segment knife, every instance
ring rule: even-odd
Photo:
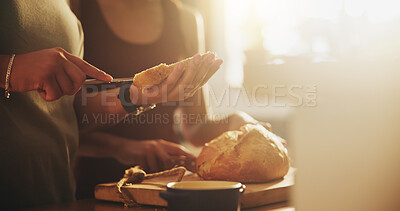
[[[196,161],[193,159],[189,159],[185,156],[176,156],[172,155],[171,158],[171,162],[172,162],[174,166],[183,166],[188,170],[194,173],[196,172]]]
[[[84,81],[83,85],[94,85],[111,84],[128,83],[128,82],[132,83],[133,79],[133,77],[128,77],[126,78],[115,78],[110,82],[108,82],[96,79],[88,79]]]

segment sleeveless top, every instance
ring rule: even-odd
[[[85,60],[96,66],[115,77],[132,77],[137,73],[148,68],[155,66],[161,63],[173,63],[190,56],[183,42],[184,38],[180,28],[179,12],[176,4],[168,0],[162,0],[164,19],[163,31],[159,39],[150,44],[134,44],[121,40],[109,27],[96,0],[83,0],[81,3],[81,19],[85,36]],[[173,132],[173,114],[176,108],[173,103],[171,104],[158,105],[154,110],[144,113],[138,117],[129,116],[126,120],[115,126],[107,129],[105,131],[121,136],[138,140],[163,138],[170,141],[177,141],[177,137]],[[105,117],[102,121],[107,121]]]
[[[72,161],[78,146],[78,126],[73,104],[74,96],[65,96],[56,101],[45,102],[36,91],[20,93],[12,92],[9,100],[3,97],[4,89],[0,88],[0,184],[2,195],[0,202],[2,209],[10,208],[15,209],[36,205],[70,201],[74,200],[75,185],[71,168]],[[0,5],[0,54],[21,54],[48,48],[61,47],[77,56],[83,56],[83,38],[80,23],[70,9],[65,0],[37,0],[33,1],[19,0],[1,0]],[[17,55],[15,61],[19,61]]]
[[[164,13],[164,21],[162,33],[158,40],[150,44],[134,44],[121,40],[109,27],[96,0],[82,0],[80,3],[80,12],[83,29],[85,33],[85,60],[96,66],[115,77],[132,77],[137,73],[148,68],[155,66],[161,63],[174,63],[184,58],[192,56],[185,46],[184,37],[181,30],[179,12],[176,4],[169,0],[161,0]],[[145,112],[137,117],[131,116],[127,117],[126,120],[115,126],[108,128],[102,131],[124,137],[136,140],[163,139],[170,141],[177,142],[178,138],[173,131],[173,115],[177,105],[167,103],[159,105],[153,110]],[[96,184],[116,181],[123,175],[124,171],[127,167],[110,158],[100,158],[78,157],[76,164],[75,174],[77,182],[77,197],[82,198],[93,197],[94,187]],[[106,117],[99,121],[107,121]]]

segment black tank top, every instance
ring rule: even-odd
[[[153,43],[144,45],[140,44],[132,44],[119,39],[109,27],[103,16],[99,6],[96,0],[80,0],[80,8],[81,20],[85,36],[85,43],[84,41],[85,52],[84,59],[115,77],[131,77],[136,73],[161,63],[173,63],[190,56],[188,51],[183,41],[184,37],[181,30],[179,16],[179,11],[176,4],[168,0],[161,0],[164,13],[164,29],[159,39]],[[115,126],[106,129],[103,131],[119,136],[137,140],[160,139],[177,142],[178,138],[173,131],[173,116],[176,106],[166,105],[158,105],[154,110],[146,112],[135,118],[128,118],[129,121],[123,122]],[[94,187],[96,184],[108,182],[115,182],[121,177],[124,171],[129,166],[125,166],[110,158],[101,158],[77,157],[75,164],[75,174],[77,186],[77,199],[84,198],[93,197]]]
[[[115,77],[131,77],[135,74],[150,67],[156,66],[161,63],[173,63],[190,56],[184,42],[184,37],[180,26],[179,11],[176,4],[168,0],[161,0],[164,13],[164,29],[158,40],[150,44],[133,44],[120,39],[114,33],[108,26],[99,6],[97,0],[83,0],[81,3],[81,20],[85,36],[85,53],[84,58],[90,63],[105,71]],[[176,142],[178,137],[173,133],[173,116],[176,106],[166,105],[157,105],[156,109],[145,113],[137,117],[133,117],[129,120],[107,129],[104,131],[124,137],[138,140],[145,139],[156,139],[160,138]]]
[[[164,29],[159,39],[151,44],[133,44],[120,39],[109,27],[106,22],[99,6],[96,0],[83,0],[81,3],[81,20],[85,36],[85,52],[84,59],[115,77],[131,77],[136,73],[161,63],[172,63],[189,56],[183,42],[184,38],[180,28],[179,12],[176,4],[168,0],[161,0],[164,13]]]

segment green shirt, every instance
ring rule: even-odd
[[[0,208],[8,207],[16,208],[44,204],[70,201],[74,200],[74,194],[75,188],[71,168],[71,164],[78,146],[78,126],[73,106],[74,96],[65,96],[53,102],[45,102],[36,91],[21,93],[12,92],[10,100],[3,97],[4,89],[0,89]],[[65,0],[0,0],[0,54],[20,54],[48,48],[61,47],[73,54],[82,57],[83,53],[83,36],[80,23],[70,9]]]

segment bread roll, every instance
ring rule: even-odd
[[[244,182],[264,182],[280,178],[286,175],[289,169],[289,160],[286,148],[282,144],[279,137],[267,130],[261,125],[256,125],[248,124],[241,127],[240,130],[228,131],[206,144],[203,148],[196,161],[197,172],[199,176],[206,180],[224,180]]]
[[[137,87],[141,89],[144,89],[152,86],[155,85],[161,84],[169,75],[180,62],[184,62],[184,68],[186,68],[191,61],[192,61],[193,57],[189,57],[191,58],[188,58],[173,64],[167,65],[163,63],[159,65],[145,70],[141,72],[136,74],[133,79],[133,84]],[[210,54],[215,54],[212,52],[208,52],[202,55],[201,54],[202,59],[206,56]]]

